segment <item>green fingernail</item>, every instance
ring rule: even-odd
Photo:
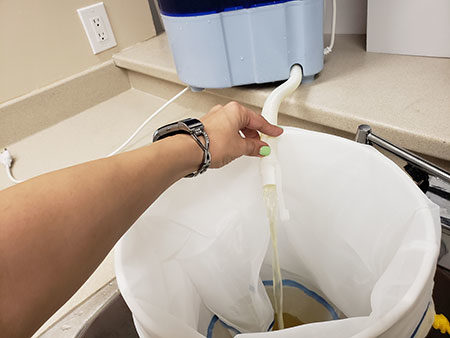
[[[271,152],[271,150],[269,146],[262,146],[259,151],[259,154],[262,156],[268,156]]]

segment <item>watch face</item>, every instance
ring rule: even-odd
[[[154,142],[163,138],[171,136],[182,133],[192,134],[193,133],[197,134],[199,130],[201,133],[203,129],[203,124],[197,119],[192,118],[188,118],[180,121],[163,126],[159,128],[155,132],[153,136],[153,142]]]
[[[189,131],[194,129],[203,127],[203,124],[198,119],[192,118],[188,118],[181,121],[180,122],[184,124],[185,124]]]

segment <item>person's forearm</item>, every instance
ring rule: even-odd
[[[0,192],[0,335],[7,337],[24,337],[30,335],[79,288],[103,259],[120,237],[161,193],[180,178],[198,169],[204,153],[189,135],[177,135],[160,141],[147,147],[110,158],[94,161],[41,176]],[[268,144],[260,140],[259,131],[273,137],[282,134],[282,129],[270,124],[259,115],[235,102],[231,102],[224,106],[216,105],[201,119],[210,140],[211,168],[219,168],[242,155],[257,156],[264,155],[260,150]]]
[[[2,192],[0,198],[0,331],[10,337],[30,335],[59,307],[76,291],[95,269],[117,241],[139,216],[162,192],[179,179],[197,169],[202,160],[202,151],[188,135],[178,135],[134,151],[72,167],[41,176]],[[14,200],[26,203],[15,204]]]

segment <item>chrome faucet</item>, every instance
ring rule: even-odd
[[[443,169],[438,167],[432,163],[406,150],[396,146],[389,142],[379,137],[372,133],[371,127],[367,125],[359,125],[356,135],[356,142],[372,145],[372,144],[376,145],[401,158],[407,162],[411,165],[416,167],[421,170],[431,175],[439,178],[445,181],[450,185],[450,173]]]

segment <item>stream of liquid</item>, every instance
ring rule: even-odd
[[[279,261],[277,242],[277,229],[276,224],[278,209],[277,205],[278,203],[276,186],[272,184],[268,184],[263,187],[263,197],[265,202],[267,215],[269,220],[272,245],[273,252],[272,261],[273,283],[274,309],[275,308],[277,327],[279,329],[284,329],[283,311],[283,291],[280,266]]]

